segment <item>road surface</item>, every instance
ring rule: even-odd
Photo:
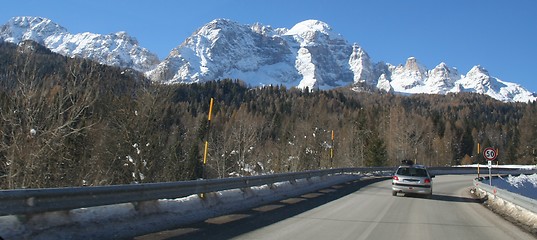
[[[327,239],[331,240],[342,239],[395,239],[399,240],[412,239],[488,239],[536,239],[533,235],[529,234],[498,216],[475,201],[468,194],[474,176],[437,176],[434,180],[433,195],[431,199],[414,196],[391,196],[391,180],[378,180],[374,183],[367,185],[362,182],[349,183],[271,204],[247,211],[212,219],[182,228],[147,236],[152,239],[287,239],[300,240]]]

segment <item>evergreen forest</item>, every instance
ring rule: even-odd
[[[369,166],[396,166],[404,159],[411,159],[420,164],[431,166],[448,166],[461,164],[486,163],[478,148],[491,147],[498,149],[499,164],[535,164],[537,143],[537,103],[504,103],[483,95],[468,93],[437,95],[424,94],[405,96],[383,92],[356,92],[347,87],[325,91],[289,88],[281,86],[250,87],[238,80],[230,79],[190,84],[159,84],[148,81],[142,73],[103,65],[80,58],[69,58],[56,54],[34,42],[28,41],[18,45],[0,43],[0,189],[37,188],[76,186],[91,186],[189,180],[203,178],[221,178],[332,168]],[[205,140],[208,144],[207,165],[203,165]],[[210,122],[208,118],[211,97],[214,101]]]

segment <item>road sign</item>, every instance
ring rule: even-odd
[[[497,157],[497,153],[495,149],[490,147],[485,149],[484,148],[483,154],[484,158],[489,161],[492,161],[496,159]]]

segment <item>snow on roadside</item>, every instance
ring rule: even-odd
[[[510,175],[506,177],[499,176],[497,179],[495,177],[492,181],[492,184],[497,187],[508,191],[514,193],[533,199],[537,199],[537,174],[527,175],[521,174],[517,176]]]
[[[535,188],[537,188],[537,174],[529,175],[522,174],[518,176],[513,176],[509,175],[507,178],[507,182],[508,182],[513,186],[517,188],[522,188],[527,186],[530,184]]]
[[[525,229],[533,234],[537,234],[537,213],[535,213],[526,209],[516,205],[499,197],[494,194],[487,193],[486,191],[479,189],[475,192],[480,198],[487,199],[485,203],[488,208],[507,219],[509,221]]]
[[[122,239],[168,229],[214,217],[227,214],[260,205],[294,196],[296,196],[345,182],[358,179],[364,176],[352,175],[338,175],[320,178],[315,177],[308,180],[304,179],[292,183],[288,182],[277,183],[270,186],[265,185],[248,189],[236,189],[207,194],[204,200],[197,195],[174,199],[164,199],[133,204],[129,203],[71,210],[71,211],[54,212],[36,215],[31,217],[11,216],[0,216],[0,238],[7,239]]]
[[[493,211],[502,216],[511,222],[525,229],[533,234],[537,234],[537,213],[531,211],[515,204],[500,197],[496,194],[488,193],[480,189],[476,193],[483,198],[486,196],[486,200],[485,204]],[[510,175],[502,179],[502,175],[492,179],[492,185],[499,189],[503,189],[509,192],[513,193],[533,199],[537,199],[537,174],[528,175],[522,174],[516,176]],[[522,166],[519,165],[510,167],[513,168],[531,170],[535,169],[535,165]],[[488,181],[484,181],[485,184],[488,184]]]
[[[537,169],[537,165],[497,165],[493,164],[492,167],[493,168],[509,168],[513,169],[530,170]],[[485,168],[489,165],[483,164],[472,164],[468,165],[456,165],[452,167],[472,167],[477,168],[478,166],[482,168]]]

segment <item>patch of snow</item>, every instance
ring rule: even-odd
[[[532,232],[534,232],[537,227],[537,214],[529,210],[516,205],[504,199],[493,194],[488,193],[480,189],[478,189],[475,193],[482,198],[486,197],[487,201],[484,203],[491,209],[495,212],[507,217],[508,220]]]
[[[519,176],[515,176],[509,175],[508,177],[504,178],[501,177],[492,179],[492,184],[497,187],[522,196],[537,200],[537,174],[530,175],[520,174]]]
[[[492,165],[492,168],[508,168],[513,169],[530,170],[537,169],[537,165]],[[482,168],[485,167],[486,169],[487,165],[483,164],[470,164],[468,165],[455,165],[452,167],[472,167],[477,168],[478,166]]]

